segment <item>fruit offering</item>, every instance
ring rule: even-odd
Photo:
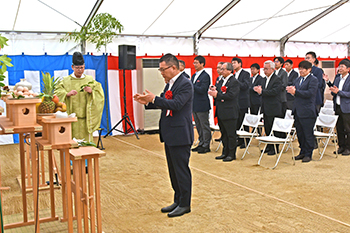
[[[34,91],[28,89],[28,87],[17,86],[17,87],[13,92],[13,96],[18,98],[19,97],[21,96],[25,98],[33,97],[37,97],[38,95],[37,93],[33,92]]]
[[[55,98],[55,102],[59,99],[54,97],[54,94],[55,87],[58,81],[58,79],[55,80],[48,72],[44,74],[42,71],[42,93],[38,95],[43,98],[42,103],[39,105],[38,110],[39,113],[54,113],[54,112],[56,108],[56,103],[52,100]]]

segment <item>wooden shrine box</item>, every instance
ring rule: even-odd
[[[14,126],[25,126],[36,125],[36,105],[37,103],[41,103],[41,99],[39,98],[33,98],[15,99],[11,99],[7,98],[6,101],[7,106],[7,110],[10,114],[8,117],[13,123]]]
[[[6,102],[8,98],[12,98],[12,95],[10,94],[2,94],[1,99],[2,100],[6,103],[6,118],[7,120],[12,122],[12,115],[11,108]],[[1,115],[0,113],[1,116],[4,112],[4,108]]]
[[[49,117],[42,117],[41,121],[44,124],[43,137],[44,140],[48,140],[49,144],[54,145],[71,143],[72,139],[71,127],[71,123],[77,121],[77,117],[71,118],[55,118],[51,116],[47,116]]]
[[[44,116],[47,119],[52,118],[56,118],[54,114],[53,113],[51,114],[45,114],[37,113],[37,123],[43,126],[42,135],[42,139],[44,140],[48,140],[49,131],[49,127],[47,123],[43,123],[42,120]]]

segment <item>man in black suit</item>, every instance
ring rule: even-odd
[[[293,112],[292,113],[294,116],[295,121],[294,124],[296,128],[297,135],[301,150],[298,156],[295,157],[295,160],[302,160],[302,162],[310,162],[312,159],[312,155],[314,148],[315,137],[314,136],[314,127],[316,120],[317,116],[316,103],[316,98],[318,86],[318,81],[316,77],[311,74],[312,64],[306,60],[299,63],[299,67],[300,77],[296,81],[294,86],[289,86],[286,88],[287,92],[295,96]]]
[[[295,80],[297,79],[299,75],[293,68],[293,61],[289,59],[285,61],[285,68],[287,72],[288,76],[288,85],[286,86],[290,86],[294,85]],[[287,93],[287,109],[288,109],[292,110],[294,105],[294,101],[295,97],[289,93]]]
[[[171,54],[166,54],[159,60],[159,69],[165,81],[166,85],[163,92],[160,96],[156,96],[152,93],[146,90],[147,94],[138,94],[134,95],[134,100],[142,104],[146,104],[146,108],[158,108],[162,109],[159,125],[160,139],[164,143],[170,179],[172,187],[174,191],[174,203],[161,209],[162,212],[169,212],[168,217],[176,217],[190,212],[192,179],[189,164],[189,160],[191,152],[191,146],[193,142],[192,107],[193,90],[193,86],[190,81],[179,70],[179,64],[177,58]]]
[[[318,89],[316,97],[316,101],[317,113],[319,113],[321,107],[323,106],[324,102],[324,95],[325,87],[326,85],[324,80],[323,79],[323,70],[316,66],[316,62],[318,62],[316,55],[316,53],[312,51],[311,51],[307,53],[306,52],[305,60],[309,61],[312,65],[312,67],[311,74],[317,78],[318,82]]]
[[[264,123],[264,127],[266,135],[268,135],[271,133],[273,122],[275,117],[280,117],[282,113],[282,103],[280,98],[281,96],[281,85],[282,87],[281,79],[274,73],[275,69],[275,63],[269,60],[264,63],[264,72],[266,76],[263,80],[261,86],[256,86],[252,89],[262,96],[262,108]],[[273,145],[269,144],[264,152],[270,155],[274,155],[276,152]],[[278,153],[278,144],[277,147],[276,145]]]
[[[246,112],[247,114],[250,103],[249,102],[249,96],[250,78],[250,73],[242,69],[242,60],[237,57],[233,57],[231,61],[232,64],[235,72],[234,77],[236,78],[240,85],[239,100],[239,108],[240,106],[239,117],[237,123],[237,128],[238,130],[241,126]],[[245,144],[243,138],[239,138],[238,140],[238,144],[241,148],[245,148]],[[247,126],[244,130],[249,130]]]
[[[182,60],[178,60],[179,62],[179,68],[180,72],[183,72],[183,74],[186,78],[190,79],[190,76],[185,72],[185,68],[186,66],[184,61]]]
[[[259,111],[261,107],[261,97],[258,93],[254,91],[254,87],[257,86],[261,86],[262,80],[262,76],[260,76],[259,71],[260,73],[260,68],[259,64],[255,63],[251,65],[251,76],[252,74],[251,81],[251,85],[249,89],[250,97],[250,113],[256,115],[258,115]]]
[[[281,57],[276,57],[274,58],[275,66],[275,74],[281,78],[282,86],[281,93],[282,111],[282,115],[279,117],[284,118],[287,107],[287,94],[286,89],[288,82],[288,76],[287,72],[283,69],[284,61],[285,60]]]
[[[217,67],[217,72],[219,76],[217,78],[215,82],[215,86],[218,82],[219,84],[219,82],[223,76],[222,75],[221,68],[224,63],[225,62],[218,62]],[[214,140],[218,142],[222,141],[221,140],[221,137],[216,139]]]
[[[238,97],[240,89],[239,86],[239,82],[234,78],[232,73],[233,67],[231,63],[227,62],[223,64],[221,69],[223,78],[214,86],[211,86],[208,92],[214,98],[215,102],[216,109],[215,114],[218,119],[220,130],[222,137],[223,146],[222,155],[215,158],[218,159],[223,159],[224,162],[228,162],[236,159],[236,144],[237,136],[236,131],[237,121],[239,114],[239,110]]]
[[[208,73],[204,70],[205,62],[205,58],[202,56],[196,56],[193,63],[196,70],[196,73],[192,76],[191,81],[193,85],[194,90],[193,105],[193,116],[198,134],[199,138],[199,145],[191,150],[202,154],[210,152],[211,131],[209,121],[209,111],[211,108],[209,99],[208,94],[209,87],[211,83],[210,77]]]

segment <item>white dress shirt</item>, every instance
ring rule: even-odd
[[[204,69],[201,70],[196,72],[193,83],[194,84],[200,75],[204,70]]]
[[[348,73],[346,76],[342,77],[342,74],[340,77],[339,88],[338,86],[339,91],[342,91],[343,86],[346,80],[349,75]],[[337,95],[336,100],[336,104],[339,105],[340,105],[340,97],[341,96]]]

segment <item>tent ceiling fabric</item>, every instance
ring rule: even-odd
[[[270,0],[242,0],[228,12],[202,35],[206,37],[236,39],[271,40],[279,40],[284,36],[339,1],[340,0],[288,0],[284,1]],[[132,0],[124,1],[104,0],[97,13],[108,12],[122,23],[125,29],[121,34],[144,35],[185,36],[191,37],[231,1],[227,0],[205,0],[201,1],[175,0]],[[2,4],[0,31],[25,31],[48,32],[68,32],[80,28],[78,24],[83,25],[97,0],[62,0],[58,1],[48,0],[12,0]],[[350,7],[350,3],[349,1],[291,38],[291,41],[348,43],[349,39],[347,33],[350,24],[347,18]],[[20,2],[20,7],[17,15],[17,9]]]

